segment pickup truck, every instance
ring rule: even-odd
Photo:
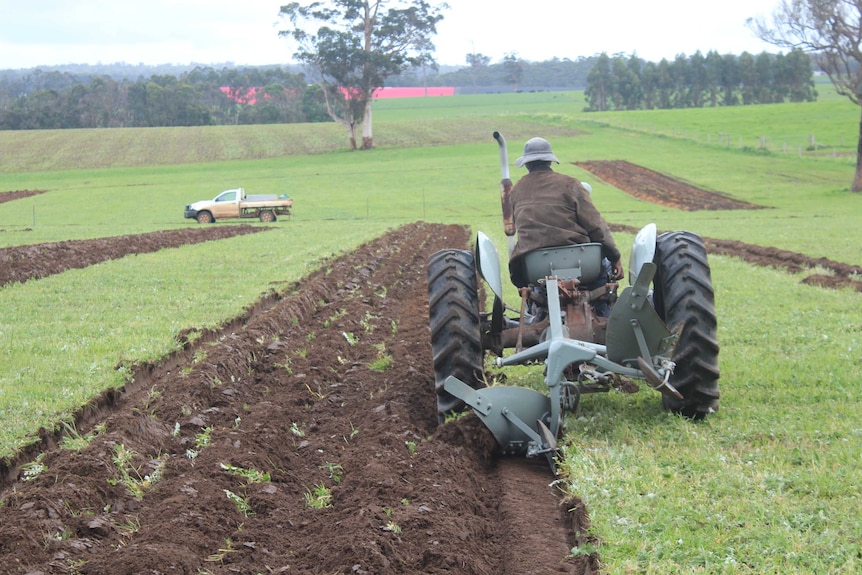
[[[221,218],[257,218],[262,222],[274,222],[280,214],[290,216],[293,200],[286,195],[246,195],[243,187],[224,191],[211,200],[205,200],[186,205],[183,216],[188,219],[194,219],[199,223],[212,223]]]

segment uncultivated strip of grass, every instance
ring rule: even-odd
[[[377,107],[378,143],[389,128],[403,140],[368,153],[334,152],[170,166],[75,170],[68,164],[6,172],[0,178],[0,189],[51,189],[48,194],[0,205],[0,246],[137,232],[194,224],[180,220],[183,204],[241,185],[253,193],[287,192],[296,199],[296,215],[266,233],[132,257],[0,290],[0,415],[9,434],[0,444],[0,454],[9,454],[25,437],[123,378],[113,368],[120,362],[157,358],[173,349],[172,336],[184,327],[214,325],[235,314],[269,288],[280,289],[320,265],[320,258],[345,250],[398,224],[418,220],[466,224],[490,234],[497,244],[505,275],[506,250],[499,217],[499,164],[496,144],[485,131],[493,126],[509,138],[513,180],[521,173],[513,164],[526,137],[549,134],[564,172],[592,182],[594,201],[612,222],[638,226],[655,221],[661,230],[687,229],[708,237],[733,238],[856,264],[862,263],[862,238],[859,234],[862,195],[848,193],[854,167],[852,158],[805,157],[727,148],[623,125],[602,126],[585,120],[574,98],[508,94],[468,100],[462,108],[440,98],[422,109],[414,101]],[[719,325],[722,411],[699,425],[664,414],[657,394],[646,389],[634,396],[588,396],[568,422],[566,480],[560,486],[586,500],[602,559],[611,573],[854,573],[860,568],[860,463],[862,294],[847,290],[837,292],[800,285],[801,276],[750,266],[737,259],[711,256]],[[756,211],[682,212],[636,200],[571,164],[584,160],[624,159],[769,208]],[[792,133],[766,106],[727,112],[718,125],[775,125],[775,134]],[[815,123],[835,113],[836,99],[819,106],[778,108],[794,121],[801,110]],[[668,112],[668,126],[716,123],[715,112],[704,110],[706,118],[688,111]],[[445,132],[456,127],[473,139],[446,146]],[[858,126],[858,109],[839,106],[845,126]],[[632,235],[616,234],[626,259]],[[202,130],[198,144],[207,149],[210,133]],[[306,139],[323,138],[310,125]],[[249,152],[243,143],[226,147]],[[507,303],[518,301],[511,287]]]

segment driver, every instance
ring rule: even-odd
[[[512,189],[510,197],[517,240],[509,262],[510,279],[518,288],[526,287],[522,259],[525,254],[540,248],[594,242],[601,244],[603,256],[609,261],[609,274],[612,281],[620,280],[624,275],[620,252],[604,219],[591,201],[590,194],[578,180],[567,175],[554,172],[551,167],[552,162],[559,163],[548,141],[539,137],[534,137],[525,143],[523,155],[516,160],[517,167],[526,167],[528,173],[522,177]],[[605,276],[601,281],[607,281]]]

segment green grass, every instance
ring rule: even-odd
[[[0,192],[43,188],[48,193],[0,205],[0,246],[118,235],[197,225],[181,218],[183,205],[240,185],[252,193],[287,193],[296,200],[294,216],[273,231],[131,257],[0,289],[0,456],[8,456],[31,439],[40,426],[52,427],[101,390],[122,384],[128,372],[116,367],[160,358],[175,348],[173,336],[183,328],[216,326],[270,290],[284,290],[326,260],[398,225],[418,220],[465,224],[491,235],[506,260],[499,210],[500,159],[490,132],[500,130],[509,140],[513,180],[521,174],[513,165],[526,138],[548,136],[562,161],[559,170],[592,182],[594,201],[611,222],[637,227],[655,221],[661,230],[687,229],[708,237],[737,239],[855,264],[862,264],[862,194],[849,193],[856,158],[851,155],[758,149],[759,138],[823,142],[854,149],[860,109],[829,93],[818,103],[710,110],[654,111],[584,115],[582,93],[496,94],[377,102],[374,152],[346,152],[344,132],[330,125],[0,133]],[[856,573],[862,566],[862,426],[862,293],[802,286],[801,275],[754,267],[734,258],[710,256],[719,324],[722,409],[707,421],[695,425],[663,413],[656,393],[589,396],[568,420],[564,487],[586,501],[601,557],[609,573]],[[624,159],[764,207],[755,211],[683,212],[639,201],[572,165],[574,161]],[[616,235],[626,259],[632,235]],[[729,146],[706,134],[732,133]],[[534,381],[541,376],[527,370],[517,377]]]
[[[655,397],[606,396],[585,402],[579,417],[570,419],[567,471],[575,492],[585,499],[601,543],[600,553],[619,573],[855,573],[859,570],[862,533],[862,489],[859,484],[862,431],[859,426],[858,383],[862,378],[862,323],[858,314],[847,314],[848,299],[858,304],[858,293],[826,291],[794,283],[779,271],[752,268],[735,259],[715,257],[711,259],[720,317],[723,406],[719,415],[697,425],[661,412]],[[760,293],[753,292],[751,285],[769,286]]]

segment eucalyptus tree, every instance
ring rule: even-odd
[[[589,111],[596,111],[601,112],[610,110],[610,102],[613,90],[614,80],[612,70],[612,62],[608,54],[603,52],[598,57],[595,63],[589,71],[587,75],[587,81],[588,85],[585,91],[585,95]]]
[[[469,66],[471,83],[474,90],[475,90],[477,83],[477,77],[486,72],[491,60],[489,56],[484,55],[480,53],[470,53],[466,55],[466,62]]]
[[[373,149],[372,106],[374,91],[383,86],[387,78],[411,68],[433,63],[434,46],[432,40],[447,4],[432,5],[422,0],[327,0],[329,1],[294,2],[281,6],[279,15],[289,23],[289,28],[279,31],[279,36],[291,40],[296,48],[294,58],[308,67],[311,79],[321,87],[329,117],[348,128],[351,148],[356,149],[356,127],[362,125],[361,149]]]
[[[524,75],[526,64],[516,53],[512,52],[505,55],[503,62],[503,68],[505,72],[504,80],[513,86],[513,92],[517,92],[522,81]]]

